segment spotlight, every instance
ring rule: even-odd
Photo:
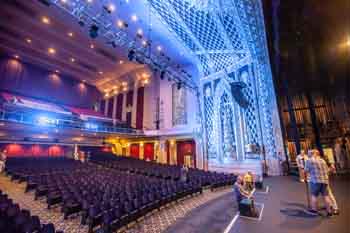
[[[160,79],[163,80],[164,80],[165,74],[166,73],[163,69],[160,74]]]
[[[178,83],[177,84],[177,90],[180,90],[181,88],[182,87],[180,82]]]
[[[99,28],[97,25],[93,24],[94,25],[91,25],[89,32],[90,37],[94,39],[95,38],[98,36],[98,32]]]
[[[131,16],[131,20],[135,22],[139,19],[138,18],[136,14],[134,14]]]
[[[50,24],[50,19],[48,17],[44,16],[43,16],[41,20],[44,24]]]
[[[85,25],[85,23],[81,18],[78,22],[78,24],[82,27],[86,26]]]
[[[111,44],[114,49],[115,47],[116,49],[117,45],[115,41],[110,41],[112,42],[108,42],[108,44]]]
[[[103,6],[103,7],[106,11],[106,12],[110,14],[114,11],[115,11],[115,5],[111,4],[108,5]]]
[[[117,26],[120,28],[127,28],[128,26],[129,25],[125,22],[121,20],[118,20],[117,22]]]
[[[128,60],[131,61],[133,61],[135,57],[135,51],[134,50],[130,50],[127,56],[128,56]]]

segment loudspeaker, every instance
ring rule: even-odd
[[[50,0],[38,0],[39,2],[47,6],[50,6],[51,4]]]

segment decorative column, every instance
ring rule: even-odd
[[[144,142],[140,142],[139,145],[139,159],[143,160],[144,158]]]
[[[113,98],[113,107],[112,118],[115,119],[116,119],[116,115],[117,101],[117,96],[116,94]]]
[[[138,85],[136,81],[133,88],[133,100],[132,111],[132,115],[131,126],[135,128],[136,128],[136,121],[137,109],[137,105]]]
[[[123,94],[123,102],[122,107],[123,105],[122,110],[122,119],[120,119],[124,122],[126,121],[126,117],[127,109],[126,105],[127,101],[127,92],[126,92],[124,93]]]
[[[159,144],[159,152],[157,162],[165,164],[167,163],[167,155],[166,140],[162,139],[160,139]]]
[[[176,142],[173,138],[171,141],[170,139],[170,145],[169,143],[170,149],[170,164],[172,165],[176,165],[177,163],[177,149]]]

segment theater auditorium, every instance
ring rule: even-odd
[[[347,166],[350,141],[345,128],[334,150],[317,136],[304,139],[294,137],[302,122],[291,129],[285,122],[296,122],[292,104],[284,106],[289,97],[278,92],[281,78],[276,70],[276,19],[276,13],[282,1],[242,0],[1,0],[0,8],[0,233],[193,233],[328,232],[347,233],[349,204],[346,195],[350,186]],[[314,181],[315,169],[322,169],[314,163],[323,164],[327,171],[323,183]],[[335,196],[339,205],[328,205],[327,199]],[[321,122],[318,111],[313,117],[311,108],[311,120]],[[314,202],[318,195],[317,209]]]

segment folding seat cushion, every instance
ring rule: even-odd
[[[22,232],[22,228],[26,223],[30,221],[30,216],[29,216],[26,214],[22,212],[20,212],[14,217],[13,222],[14,224],[13,225],[16,233],[17,232]]]
[[[89,228],[89,232],[92,232],[93,230],[93,228],[102,223],[102,217],[103,217],[101,208],[98,204],[90,207],[89,210],[88,214],[87,223]]]
[[[14,219],[16,215],[17,216],[20,212],[20,209],[18,204],[14,204],[14,205],[9,206],[6,213],[6,218],[9,219]]]
[[[41,229],[40,232],[41,233],[55,233],[55,228],[53,224],[51,223],[47,224],[44,224]]]
[[[112,225],[113,221],[117,220],[115,216],[115,210],[113,209],[108,210],[110,211],[105,211],[103,214],[102,225],[103,233],[112,233],[110,232],[115,231],[115,229],[117,226],[116,222],[114,228]]]
[[[82,208],[81,204],[76,201],[76,200],[72,198],[68,200],[63,204],[62,211],[64,214],[64,219],[67,219],[71,214],[78,213]]]
[[[35,192],[35,200],[37,200],[37,198],[45,195],[48,193],[48,189],[47,185],[38,185]]]
[[[52,205],[54,205],[62,202],[63,200],[61,193],[58,191],[54,191],[56,192],[50,192],[48,195],[46,200],[48,205],[48,209],[50,209]]]

